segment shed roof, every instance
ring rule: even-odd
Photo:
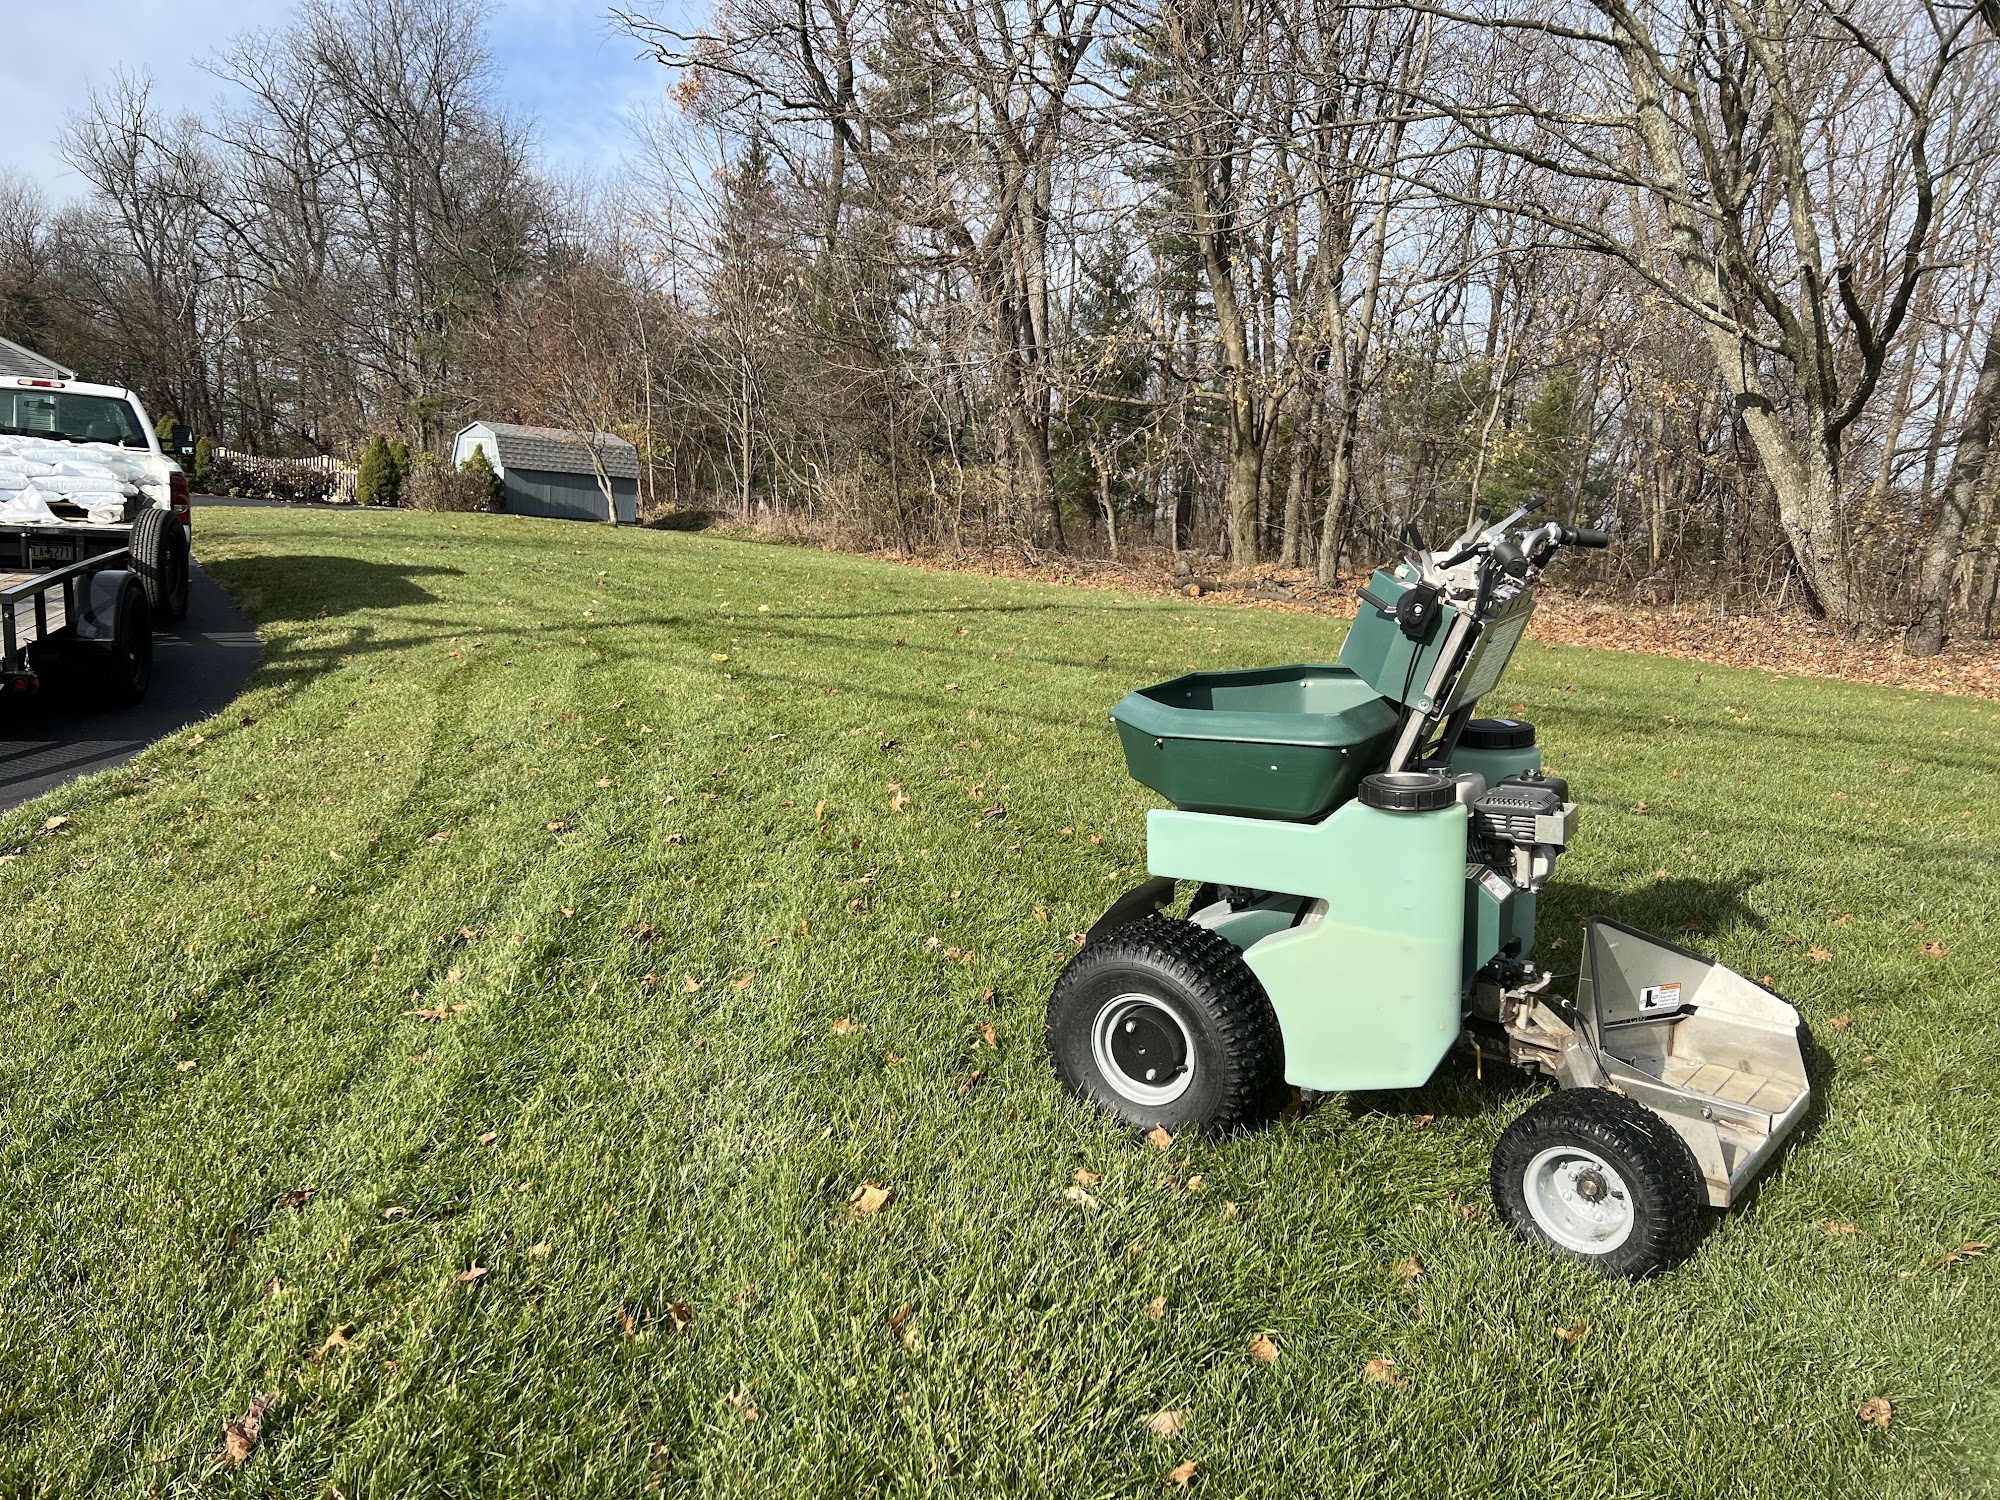
[[[11,340],[0,336],[0,376],[48,379],[74,379],[73,371]]]
[[[475,423],[493,434],[501,468],[548,472],[595,475],[592,454],[593,447],[605,473],[612,478],[638,478],[640,471],[637,451],[630,442],[611,434],[502,423]]]

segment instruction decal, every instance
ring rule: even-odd
[[[1669,1011],[1680,1008],[1683,988],[1679,982],[1662,984],[1645,986],[1640,989],[1638,996],[1638,1007],[1641,1012]]]

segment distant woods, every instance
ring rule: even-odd
[[[1206,564],[1343,574],[1386,553],[1406,520],[1438,537],[1533,495],[1566,521],[1611,517],[1619,540],[1590,576],[1607,593],[1805,606],[1857,628],[1899,627],[1913,651],[2000,625],[2000,475],[1985,462],[2000,404],[2000,299],[1994,296],[2000,42],[1980,8],[1903,0],[1507,0],[1467,8],[1303,0],[731,0],[693,32],[636,9],[610,23],[662,63],[663,102],[625,163],[588,188],[555,182],[497,100],[479,7],[464,0],[305,0],[287,31],[239,39],[209,62],[232,102],[209,119],[163,118],[141,80],[98,94],[71,124],[66,150],[93,192],[53,211],[17,187],[0,193],[0,332],[119,380],[235,448],[349,452],[376,431],[437,451],[471,414],[619,431],[645,456],[642,501],[877,546],[1203,553]]]

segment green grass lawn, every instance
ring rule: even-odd
[[[1217,1496],[1955,1496],[1989,1492],[2000,1428],[2000,1255],[1943,1260],[1966,1241],[2000,1241],[1999,705],[1528,643],[1488,707],[1526,713],[1584,810],[1543,912],[1544,958],[1573,965],[1576,916],[1596,910],[1691,941],[1795,1000],[1828,1054],[1823,1110],[1745,1207],[1717,1221],[1687,1265],[1648,1285],[1609,1284],[1515,1244],[1487,1200],[1488,1151],[1537,1085],[1452,1062],[1419,1094],[1334,1099],[1256,1136],[1154,1149],[1062,1097],[1041,1048],[1043,1002],[1077,932],[1141,872],[1146,791],[1128,780],[1104,711],[1129,687],[1197,666],[1333,657],[1340,627],[1316,618],[911,570],[817,552],[507,518],[204,510],[202,561],[244,603],[269,645],[249,692],[223,717],[0,819],[10,989],[0,1049],[0,1494],[344,1496],[1151,1495],[1191,1459],[1194,1493]],[[282,1394],[246,1467],[215,1472],[223,1426],[264,1390]],[[870,1218],[848,1208],[864,1181],[895,1194]],[[1877,1395],[1894,1405],[1887,1432],[1854,1418]],[[1171,1440],[1141,1425],[1162,1409],[1184,1414]],[[1085,1167],[1099,1212],[1064,1197]]]

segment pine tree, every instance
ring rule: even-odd
[[[484,485],[489,509],[497,511],[504,507],[504,482],[493,466],[484,449],[476,447],[458,468],[460,473],[474,478]]]
[[[396,506],[400,497],[400,475],[388,440],[378,433],[370,442],[360,463],[356,479],[356,500],[360,505]]]

